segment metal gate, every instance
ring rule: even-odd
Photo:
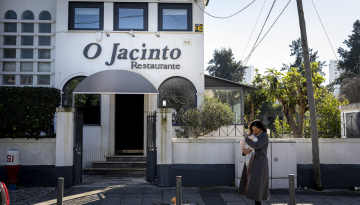
[[[146,180],[154,184],[156,183],[156,173],[157,157],[156,136],[156,111],[153,113],[148,114],[147,119],[147,153],[146,176]]]
[[[75,184],[82,181],[82,173],[83,171],[82,166],[83,138],[83,110],[77,109],[76,108],[75,115],[75,121],[74,128],[75,126],[74,141],[74,150],[73,148],[74,153],[74,157],[73,174],[73,184]]]

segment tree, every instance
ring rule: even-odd
[[[292,45],[289,45],[291,52],[290,56],[295,56],[295,62],[291,63],[290,64],[290,65],[283,64],[283,67],[280,69],[283,71],[290,71],[290,68],[295,67],[298,69],[298,72],[303,73],[305,76],[305,72],[302,72],[306,69],[303,66],[304,61],[303,57],[303,53],[301,37],[299,39],[292,41]],[[321,62],[316,60],[319,58],[318,53],[318,51],[313,52],[313,49],[309,48],[309,51],[310,63],[318,62],[318,66],[315,72],[319,73],[324,76],[325,76],[325,74],[322,70],[323,66],[326,66],[326,61]]]
[[[195,138],[206,135],[217,130],[221,127],[226,126],[233,123],[235,116],[232,112],[230,108],[227,103],[222,103],[218,98],[214,97],[205,97],[202,101],[201,105],[197,108],[184,111],[180,112],[178,116],[177,115],[177,120],[182,122],[180,128],[181,129],[175,129],[175,131],[177,138],[186,138],[190,136]]]
[[[268,94],[268,87],[267,83],[262,75],[258,73],[258,69],[255,69],[255,75],[253,80],[251,84],[251,86],[257,88],[254,92],[250,93],[244,97],[244,114],[245,118],[248,123],[254,120],[254,116],[255,117],[259,114],[261,105],[266,101],[269,101]]]
[[[317,125],[318,133],[320,138],[336,138],[340,137],[341,131],[341,127],[340,110],[337,109],[338,106],[348,104],[348,102],[345,98],[343,102],[338,101],[332,93],[331,91],[324,87],[321,87],[318,92],[318,98],[316,101],[317,121]],[[289,125],[278,117],[275,121],[275,130],[277,134],[290,134],[291,130]],[[306,113],[303,123],[304,128],[303,132],[305,138],[311,138],[310,131],[310,120],[309,115],[310,114]]]
[[[244,72],[246,68],[245,66],[241,65],[241,61],[237,62],[233,56],[233,54],[231,49],[230,47],[227,51],[225,48],[221,48],[220,50],[216,49],[214,50],[213,59],[212,59],[207,63],[210,64],[206,69],[207,72],[208,70],[210,75],[214,76],[233,81],[238,83],[243,81],[243,78]]]
[[[360,21],[358,20],[357,19],[353,25],[353,34],[348,36],[349,38],[350,39],[344,41],[343,43],[351,50],[349,51],[342,48],[338,48],[338,52],[340,56],[343,59],[338,62],[338,68],[345,71],[345,72],[333,83],[338,84],[344,80],[344,79],[354,77],[359,74],[360,74]]]
[[[336,108],[341,105],[345,105],[349,103],[347,99],[346,99],[342,102],[340,102],[336,99],[334,95],[325,88],[323,88],[319,90],[319,96],[316,103],[316,108],[318,117],[317,124],[318,129],[319,137],[325,138],[334,137],[340,137],[341,125],[340,112],[341,111]],[[308,131],[309,135],[310,135],[310,130]]]
[[[294,135],[298,136],[302,135],[303,127],[304,116],[309,110],[307,95],[306,79],[304,76],[304,71],[299,72],[297,68],[293,67],[285,75],[281,73],[274,69],[268,69],[266,78],[269,84],[269,90],[270,96],[276,98],[283,107],[282,112]],[[312,63],[311,65],[313,85],[314,89],[314,94],[316,98],[319,92],[320,84],[325,81],[324,77],[315,71],[318,69],[318,63]],[[299,117],[296,123],[294,116],[296,112],[299,116]]]
[[[360,96],[358,93],[358,92],[360,89],[360,75],[357,75],[342,81],[340,84],[341,85],[340,90],[340,96],[343,98],[347,99],[349,102],[350,103],[360,103]]]

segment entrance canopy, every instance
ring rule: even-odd
[[[88,77],[78,84],[76,88],[74,89],[73,94],[158,94],[157,90],[151,82],[141,75],[137,73],[125,70],[106,70],[94,74]]]

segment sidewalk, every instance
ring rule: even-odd
[[[82,204],[97,205],[139,205],[170,204],[172,198],[176,196],[176,192],[175,187],[157,187],[148,183],[142,178],[127,178],[100,176],[85,176],[82,184],[64,190],[64,204],[74,204],[78,205]],[[254,202],[245,198],[244,196],[239,196],[235,187],[182,187],[183,199],[183,204],[200,205],[241,205],[254,204]],[[347,190],[326,190],[319,192],[309,189],[305,190],[296,190],[296,205],[308,205],[312,204],[317,205],[342,205],[349,204],[353,205],[360,204],[360,193]],[[269,201],[263,201],[262,204],[281,205],[289,204],[288,190],[270,190],[271,196]],[[57,192],[55,191],[35,203],[38,205],[56,204],[56,200]]]

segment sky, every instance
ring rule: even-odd
[[[335,52],[335,56],[317,15],[311,0],[303,0],[303,6],[304,10],[309,48],[313,48],[314,51],[318,51],[319,60],[326,61],[327,66],[323,68],[326,80],[325,84],[328,84],[329,72],[329,60],[340,59],[337,50],[340,47],[348,49],[343,42],[352,34],[353,24],[356,20],[360,18],[359,12],[360,4],[360,0],[313,0]],[[233,17],[225,19],[217,19],[204,14],[204,31],[205,43],[204,61],[206,69],[215,49],[226,48],[231,48],[236,61],[244,59],[248,56],[258,36],[272,5],[275,0],[255,0],[255,2],[243,11]],[[247,64],[259,69],[260,73],[264,73],[267,68],[275,68],[280,71],[283,63],[289,64],[295,61],[295,57],[290,56],[290,46],[292,41],[300,38],[300,32],[296,0],[291,0],[291,2],[270,31],[265,38],[255,50],[251,56]],[[237,12],[254,0],[211,0],[205,10],[206,12],[214,16],[228,16]],[[261,35],[260,40],[265,33],[281,12],[289,0],[277,0]],[[258,17],[259,19],[251,39],[250,37]],[[264,7],[259,18],[259,13],[264,3]],[[245,51],[249,38],[250,42]]]

